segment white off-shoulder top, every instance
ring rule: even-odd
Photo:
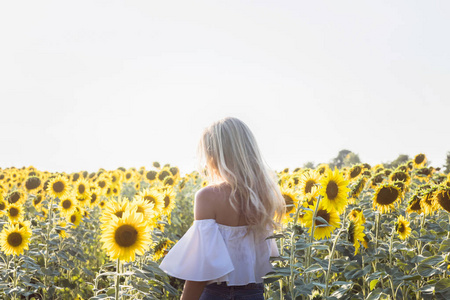
[[[247,226],[228,226],[216,223],[215,219],[206,219],[204,220],[195,220],[193,224],[181,239],[171,249],[160,264],[160,268],[171,276],[185,280],[196,281],[207,281],[207,284],[218,282],[226,282],[229,286],[263,282],[262,276],[273,270],[269,260],[270,256],[279,256],[279,254],[275,240],[262,237],[258,238]]]

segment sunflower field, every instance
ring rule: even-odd
[[[154,162],[151,168],[103,170],[91,173],[84,171],[73,173],[52,173],[31,168],[0,168],[0,299],[178,299],[184,282],[168,276],[157,267],[165,254],[183,235],[193,223],[193,203],[195,192],[208,184],[197,172],[181,175],[179,168]],[[412,160],[393,169],[380,165],[357,164],[339,169],[323,164],[314,169],[300,168],[278,172],[279,186],[286,203],[286,212],[281,225],[270,238],[277,239],[281,256],[272,258],[273,271],[265,276],[265,299],[450,299],[450,176],[428,165],[425,154],[418,154]]]

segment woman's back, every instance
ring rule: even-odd
[[[231,186],[227,183],[224,182],[219,184],[205,187],[198,191],[196,197],[197,199],[201,198],[203,199],[199,201],[207,202],[211,202],[211,205],[206,205],[196,209],[208,209],[212,210],[211,214],[213,214],[215,219],[218,224],[229,226],[243,226],[248,225],[245,220],[244,216],[233,208],[229,199],[231,192]],[[240,200],[238,197],[238,204]],[[196,217],[199,218],[198,214]]]

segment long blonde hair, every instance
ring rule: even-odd
[[[228,117],[215,122],[205,129],[199,141],[197,152],[200,172],[206,170],[208,178],[211,182],[225,181],[232,187],[229,199],[234,210],[243,214],[245,220],[250,227],[260,233],[265,232],[269,228],[277,228],[285,209],[285,202],[278,185],[276,173],[271,170],[263,160],[254,136],[248,126],[238,118]]]

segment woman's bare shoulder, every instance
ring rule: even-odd
[[[196,220],[203,219],[216,219],[216,210],[218,206],[220,200],[223,198],[225,190],[222,184],[217,185],[211,185],[204,187],[197,191],[195,195],[195,199],[194,216]]]

